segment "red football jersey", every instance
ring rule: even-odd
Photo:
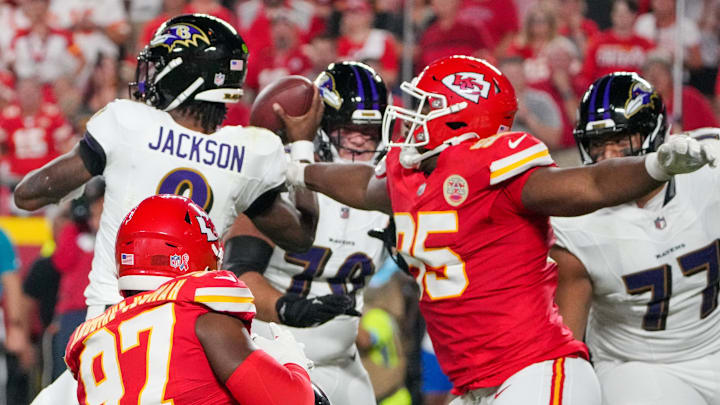
[[[23,117],[17,104],[8,106],[0,112],[0,141],[6,144],[10,169],[12,173],[20,177],[35,169],[44,165],[59,155],[58,145],[72,137],[72,129],[65,119],[57,106],[50,104],[43,104],[36,115]]]
[[[588,85],[602,76],[618,71],[640,72],[649,52],[654,48],[654,44],[645,38],[635,35],[628,38],[617,37],[612,30],[607,30],[595,37],[590,43],[587,49],[584,64],[581,73]]]
[[[451,146],[440,154],[435,170],[428,177],[421,171],[404,169],[398,161],[399,149],[392,149],[386,158],[387,182],[396,224],[398,250],[405,254],[422,292],[420,307],[440,365],[453,383],[456,394],[477,388],[497,386],[517,371],[531,364],[567,355],[578,355],[588,358],[585,344],[573,339],[570,330],[564,326],[554,301],[557,279],[556,265],[548,261],[548,251],[553,239],[549,218],[524,209],[520,196],[527,177],[535,168],[554,164],[545,145],[527,133],[513,132]]]
[[[244,321],[249,331],[255,308],[251,291],[230,272],[225,271],[191,273],[167,282],[156,290],[133,296],[111,307],[103,314],[80,325],[71,336],[66,351],[66,363],[78,382],[78,399],[81,404],[163,404],[172,403],[176,405],[205,404],[237,404],[222,383],[215,377],[195,332],[195,321],[200,315],[213,311],[236,317]]]

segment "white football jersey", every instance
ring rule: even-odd
[[[574,218],[551,218],[559,245],[572,252],[585,266],[593,282],[592,304],[586,340],[596,360],[640,361],[664,363],[690,360],[720,351],[720,313],[717,309],[718,303],[720,247],[720,173],[706,167],[696,172],[675,177],[676,195],[664,206],[665,189],[651,200],[644,209],[630,203]]]
[[[183,195],[190,198],[208,212],[219,233],[223,234],[232,223],[237,214],[244,211],[262,194],[281,185],[285,181],[286,161],[282,144],[278,137],[268,130],[252,127],[225,127],[210,135],[190,130],[177,124],[168,113],[134,101],[116,100],[94,115],[87,124],[87,131],[100,145],[106,154],[106,165],[103,173],[106,183],[105,197],[90,275],[90,283],[85,291],[88,305],[104,305],[117,303],[122,299],[118,292],[117,273],[114,256],[115,241],[118,228],[125,215],[142,200],[152,195],[165,193]]]
[[[359,210],[348,207],[322,194],[318,194],[319,219],[313,247],[308,252],[297,254],[289,254],[279,247],[275,247],[268,267],[264,274],[267,280],[277,289],[285,293],[294,293],[312,297],[330,294],[354,294],[356,301],[356,309],[362,312],[363,300],[363,288],[376,269],[381,266],[386,256],[382,241],[367,235],[368,230],[387,227],[389,217],[383,213]],[[317,327],[309,328],[291,328],[296,340],[305,344],[306,355],[312,360],[320,364],[331,361],[346,354],[352,355],[360,317],[341,315]],[[264,329],[261,321],[253,324],[253,330]]]

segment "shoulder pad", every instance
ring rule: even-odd
[[[213,311],[228,314],[248,322],[255,316],[256,311],[254,303],[254,298],[249,288],[230,271],[210,271],[206,272],[200,272],[187,276],[188,284],[184,287],[192,292],[182,296],[188,300],[202,305]]]
[[[247,147],[249,151],[256,155],[264,156],[268,155],[273,156],[280,150],[284,151],[282,143],[279,137],[271,131],[265,128],[250,126],[245,127],[239,126],[225,126],[220,131],[233,132],[237,132],[232,136],[236,136],[237,141]]]
[[[469,149],[485,149],[487,153],[490,173],[490,185],[494,185],[524,172],[533,167],[553,165],[554,163],[546,146],[539,140],[526,132],[509,132],[482,139],[473,144]]]

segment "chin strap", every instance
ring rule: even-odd
[[[457,145],[467,140],[475,138],[480,138],[480,136],[473,132],[469,132],[449,139],[442,144],[431,150],[421,153],[413,146],[403,146],[399,156],[399,160],[402,166],[407,169],[417,169],[422,161],[430,157],[437,155],[449,147]]]

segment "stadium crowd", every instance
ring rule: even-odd
[[[165,20],[183,13],[204,13],[223,19],[235,27],[249,47],[248,73],[241,102],[230,106],[224,124],[247,125],[253,98],[270,83],[286,75],[302,75],[314,80],[331,62],[346,60],[361,61],[376,69],[394,95],[394,104],[404,103],[399,85],[436,59],[456,54],[476,56],[494,63],[510,79],[520,102],[513,129],[531,133],[546,144],[561,167],[579,164],[572,132],[582,94],[596,78],[614,71],[640,72],[660,93],[672,119],[672,132],[720,126],[720,82],[717,78],[720,59],[720,0],[687,1],[680,33],[674,0],[159,0],[0,0],[0,157],[0,227],[15,245],[15,253],[3,242],[0,263],[5,306],[3,340],[8,372],[0,404],[24,404],[65,369],[61,359],[69,333],[84,320],[83,289],[90,269],[98,212],[102,204],[102,181],[95,181],[82,199],[30,213],[13,206],[12,191],[22,177],[71,149],[84,134],[86,122],[101,108],[116,98],[129,98],[127,83],[135,81],[136,56]],[[415,283],[392,273],[391,264],[370,287],[370,309],[357,345],[366,339],[365,363],[377,392],[382,393],[388,367],[378,366],[388,348],[397,353],[389,376],[396,376],[397,367],[405,368],[405,383],[415,404],[447,404],[450,384],[437,368],[415,305],[417,294]],[[676,41],[682,41],[684,74],[681,98],[674,97],[672,70]],[[6,283],[8,271],[25,281],[22,295],[15,279]],[[682,113],[673,108],[675,99],[682,99]],[[386,347],[373,347],[369,337],[380,340]],[[380,296],[397,298],[389,303]]]

